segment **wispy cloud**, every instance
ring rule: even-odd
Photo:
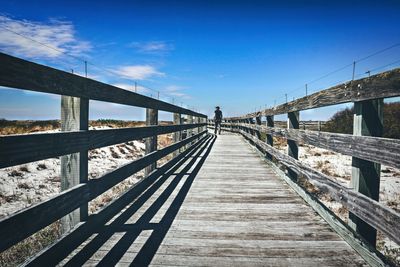
[[[186,99],[190,99],[192,97],[183,91],[187,88],[180,86],[175,85],[171,85],[166,87],[164,93],[169,96],[174,97]]]
[[[164,41],[151,41],[149,42],[133,42],[128,46],[135,48],[138,52],[147,53],[164,53],[173,50],[174,48],[172,44]]]
[[[142,94],[146,94],[150,92],[150,90],[142,86],[133,84],[121,83],[117,83],[112,85],[127,90],[135,92]]]
[[[149,65],[132,65],[130,66],[122,66],[112,71],[118,75],[119,75],[124,78],[134,80],[143,80],[156,76],[165,76],[165,73],[163,73],[159,71],[154,67]]]
[[[0,47],[3,51],[24,57],[33,58],[56,58],[61,56],[66,53],[76,56],[81,55],[90,50],[92,46],[89,42],[80,40],[76,36],[74,26],[71,22],[52,19],[47,22],[41,22],[26,20],[20,20],[9,17],[8,16],[0,15]],[[36,43],[30,39],[37,41]],[[24,36],[29,38],[22,37]]]

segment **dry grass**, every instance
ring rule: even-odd
[[[24,166],[20,166],[19,170],[23,172],[28,172],[29,173],[30,172],[27,166],[23,165]]]
[[[160,149],[170,145],[173,143],[173,134],[166,134],[162,135],[159,135],[157,139],[158,147]]]
[[[0,254],[0,266],[8,267],[9,266],[15,266],[19,265],[24,262],[24,260],[37,253],[41,250],[54,242],[61,234],[59,221],[54,223],[43,229],[14,246],[1,253]]]
[[[0,119],[0,135],[5,135],[24,134],[38,132],[50,131],[59,130],[61,127],[61,120],[46,120],[42,121],[26,120],[10,120]],[[127,121],[108,119],[100,119],[98,120],[93,120],[89,121],[89,126],[94,127],[102,127],[106,126],[111,128],[115,128],[138,127],[145,126],[145,123],[141,121]],[[162,125],[169,125],[173,122],[166,121],[160,121],[159,124]]]
[[[23,173],[19,171],[15,170],[11,171],[8,175],[14,177],[22,177],[23,175]]]
[[[45,163],[40,163],[39,165],[38,163],[37,170],[39,170],[47,169],[47,167]]]
[[[287,144],[287,140],[285,138],[281,137],[274,136],[273,139],[273,143],[274,147],[278,148],[278,149],[286,146]]]

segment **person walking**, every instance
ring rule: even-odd
[[[219,106],[216,106],[215,114],[214,118],[215,126],[215,134],[217,134],[217,131],[220,135],[221,133],[221,125],[223,114],[222,116],[222,111],[221,111]],[[219,128],[219,132],[218,130]]]

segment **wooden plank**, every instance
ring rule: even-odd
[[[145,138],[151,136],[169,133],[186,129],[194,128],[199,126],[198,124],[186,125],[179,125],[155,126],[128,128],[113,129],[70,132],[48,133],[23,135],[0,136],[0,168],[2,168],[30,162],[72,153],[87,149],[89,150],[111,145]]]
[[[146,155],[141,158],[136,160],[108,173],[97,179],[90,180],[88,184],[90,187],[91,194],[91,198],[93,199],[127,178],[137,172],[154,162],[183,147],[187,144],[206,133],[203,132],[183,140],[177,143],[175,143],[160,150],[154,151],[151,153]]]
[[[256,127],[259,131],[276,136],[284,137],[321,148],[331,150],[343,154],[387,165],[396,168],[400,168],[400,157],[397,156],[400,154],[400,139],[393,139],[369,136],[357,136],[353,135],[323,132],[305,130],[297,130],[278,128],[271,128],[263,126],[252,125],[246,127]]]
[[[54,197],[13,214],[4,218],[0,222],[0,234],[1,238],[0,247],[0,252],[21,241],[32,234],[47,226],[58,219],[81,206],[83,204],[89,201],[90,194],[89,187],[85,184],[81,184],[65,191]]]
[[[337,201],[341,203],[353,213],[375,228],[381,231],[397,243],[400,243],[400,228],[396,226],[400,224],[400,214],[380,203],[362,194],[337,183],[327,175],[323,174],[293,158],[283,154],[276,149],[269,146],[243,131],[240,133],[253,142],[264,151],[268,151],[283,164],[287,167],[290,168],[298,174],[301,174],[322,191],[330,193],[328,194]],[[372,213],[378,216],[371,216]]]
[[[380,73],[372,76],[337,85],[332,87],[298,99],[269,109],[265,109],[254,113],[250,113],[240,117],[232,117],[226,119],[236,120],[256,117],[260,113],[265,116],[283,114],[298,111],[346,103],[383,98],[387,98],[400,96],[400,67],[389,71]]]
[[[61,132],[76,131],[87,131],[89,122],[89,100],[66,96],[62,96],[61,101]],[[67,155],[61,156],[61,191],[69,189],[81,183],[86,183],[88,180],[88,149],[81,149],[79,152]],[[87,220],[88,214],[88,203],[84,203],[80,208],[68,214],[61,219],[61,232],[67,232],[81,221]]]
[[[146,109],[146,124],[147,126],[158,125],[158,111],[154,109]],[[145,154],[148,154],[152,152],[157,150],[157,135],[156,135],[146,138],[145,145]],[[156,161],[148,165],[145,169],[145,176],[148,176],[156,167],[157,163]]]
[[[87,183],[78,185],[73,188],[63,192],[59,195],[55,197],[9,216],[0,221],[0,234],[5,241],[0,243],[0,252],[15,244],[77,208],[83,204],[88,202],[141,169],[145,168],[148,164],[169,154],[190,142],[197,137],[202,136],[205,132],[169,146],[161,150],[152,153],[112,171],[97,179],[89,180]]]
[[[269,164],[273,170],[293,188],[318,214],[331,226],[334,231],[340,235],[352,248],[356,250],[367,263],[372,266],[385,266],[390,265],[382,254],[373,247],[368,244],[368,243],[361,240],[359,236],[347,225],[337,216],[328,208],[315,197],[313,196],[297,183],[292,180],[282,171],[278,167],[271,163]]]
[[[70,96],[127,105],[160,110],[203,117],[207,116],[202,114],[162,101],[126,90],[114,86],[59,70],[35,63],[18,58],[2,53],[0,53],[0,60],[1,64],[0,73],[0,86],[4,86],[8,87],[54,94]]]
[[[114,200],[90,217],[88,221],[77,226],[70,234],[62,236],[59,240],[40,252],[40,253],[25,263],[28,266],[35,266],[56,265],[81,243],[82,243],[98,230],[99,226],[103,225],[121,211],[125,207],[138,197],[157,181],[158,178],[162,175],[168,175],[175,172],[181,164],[185,162],[189,158],[211,137],[205,134],[199,141],[179,155],[157,169],[147,177],[136,184],[119,198]]]
[[[332,256],[328,258],[320,258],[316,257],[308,258],[280,258],[278,259],[274,257],[253,257],[249,256],[245,257],[235,256],[202,256],[184,255],[162,254],[161,253],[156,255],[152,262],[151,266],[211,266],[231,267],[234,266],[240,267],[241,266],[256,266],[260,267],[265,266],[274,266],[278,267],[297,266],[301,267],[318,266],[324,266],[328,267],[337,266],[355,266],[353,267],[367,266],[360,260],[355,260],[351,261],[343,256]]]
[[[207,190],[202,190],[207,183],[214,179],[207,178],[210,169],[224,169],[226,174],[214,178],[216,183],[210,186],[210,198],[220,190],[234,191],[241,188],[238,194],[244,198],[252,196],[245,190],[249,187],[260,190],[257,194],[265,194],[269,197],[290,194],[296,196],[289,186],[282,183],[280,189],[273,190],[279,180],[268,168],[237,135],[231,136],[221,135],[216,140],[208,156],[201,151],[190,157],[192,162],[202,161],[204,167],[200,169],[198,165],[192,170],[199,170],[198,174],[190,178],[192,165],[181,166],[165,174],[154,191],[153,186],[144,192],[151,197],[139,204],[143,204],[140,209],[132,201],[136,196],[127,196],[125,204],[129,214],[121,203],[112,209],[114,215],[118,209],[122,211],[111,223],[97,222],[92,229],[87,228],[66,237],[30,263],[37,266],[45,264],[54,265],[64,258],[81,243],[86,241],[95,230],[101,236],[94,244],[86,243],[89,247],[78,257],[71,256],[69,264],[105,264],[108,260],[122,265],[127,264],[146,265],[155,263],[177,265],[192,265],[201,260],[202,266],[207,262],[211,265],[233,259],[229,264],[242,266],[254,264],[254,258],[262,267],[266,262],[276,266],[318,264],[325,266],[343,266],[364,264],[362,259],[328,227],[326,223],[313,213],[311,208],[304,204],[292,203],[248,203],[235,201],[224,203],[216,202],[204,203],[200,200],[207,197]],[[229,174],[236,170],[230,170],[230,166],[236,166],[240,160],[239,153],[243,151],[242,160],[249,157],[246,167],[265,170],[263,177],[261,170],[254,178],[250,176],[243,178],[238,175],[232,179]],[[230,165],[225,163],[221,168],[216,161],[222,155],[229,157],[231,152],[236,155]],[[180,172],[181,181],[176,180],[175,174]],[[154,261],[160,259],[169,258],[167,262]],[[235,185],[241,180],[241,186]],[[83,226],[90,226],[90,221]],[[206,261],[210,256],[213,261]],[[172,256],[176,263],[171,262]],[[114,231],[119,231],[117,237]],[[186,185],[189,178],[190,185]],[[189,217],[192,213],[196,217]],[[147,232],[142,236],[143,231]]]
[[[383,133],[383,99],[371,100],[354,103],[354,110],[353,135],[360,136],[375,136],[380,137]],[[350,185],[354,190],[371,198],[379,202],[380,175],[381,169],[380,164],[354,157],[352,159],[352,175]],[[375,229],[358,217],[350,212],[349,215],[349,226],[351,227],[373,246],[376,246],[376,237],[377,233]]]

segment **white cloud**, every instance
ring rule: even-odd
[[[132,42],[129,46],[137,49],[137,51],[145,53],[156,53],[167,52],[171,50],[173,50],[173,45],[164,41],[153,41],[149,42]]]
[[[141,94],[145,94],[150,92],[150,90],[142,86],[133,84],[119,83],[115,83],[117,84],[112,84],[115,86],[119,88],[120,88],[131,91],[135,92],[136,89],[136,92]]]
[[[166,87],[164,92],[165,94],[170,96],[173,97],[188,99],[192,98],[191,97],[191,96],[183,92],[186,88],[184,87],[179,86],[175,85],[171,85]]]
[[[165,74],[161,72],[160,72],[155,68],[153,66],[147,65],[133,65],[129,66],[122,66],[112,71],[115,73],[123,77],[124,78],[134,80],[142,80],[155,76],[165,76]]]
[[[53,19],[46,23],[26,20],[18,20],[0,14],[0,47],[4,52],[15,54],[19,56],[31,58],[56,58],[61,56],[65,53],[77,56],[81,55],[91,49],[91,44],[86,41],[79,40],[76,36],[74,25],[70,22]],[[29,39],[37,41],[35,42]],[[29,38],[22,37],[24,36]]]

